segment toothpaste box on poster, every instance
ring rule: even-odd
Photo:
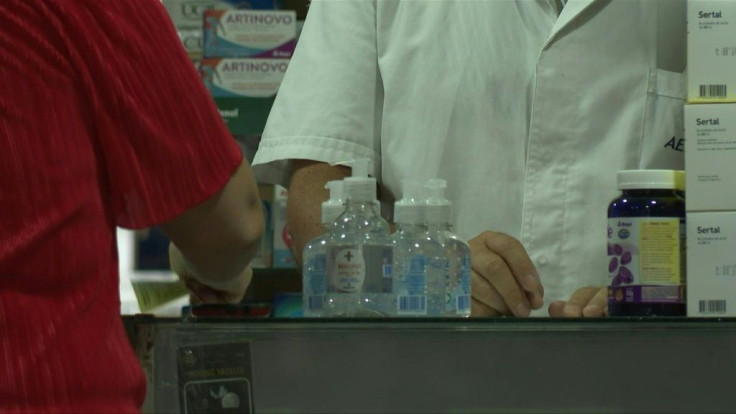
[[[297,25],[296,12],[292,10],[273,11],[269,10],[206,10],[203,15],[203,48],[205,57],[274,58],[291,58],[296,44]]]
[[[180,39],[191,59],[195,60],[203,58],[203,33],[202,26],[204,11],[212,9],[222,10],[255,9],[262,9],[271,10],[280,8],[283,0],[161,0],[177,31]]]
[[[289,61],[285,59],[253,59],[249,58],[243,59],[227,58],[225,59],[203,59],[200,65],[200,76],[206,87],[214,98],[237,97],[271,97],[275,95],[287,69]]]

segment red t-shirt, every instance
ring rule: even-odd
[[[0,411],[137,412],[143,400],[145,387],[143,373],[126,337],[120,315],[115,227],[142,228],[170,219],[220,190],[243,159],[239,148],[229,133],[181,44],[160,0],[1,0],[0,13]]]

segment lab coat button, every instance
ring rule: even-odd
[[[546,256],[542,255],[543,256],[539,256],[537,260],[537,263],[542,266],[546,265],[548,263],[548,259]]]

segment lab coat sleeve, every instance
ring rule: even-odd
[[[380,166],[380,120],[382,87],[377,62],[375,0],[315,0],[311,3],[298,44],[273,106],[253,163],[260,182],[287,185],[290,174],[290,159],[307,159],[331,163],[339,163],[363,157],[372,158],[376,166]]]

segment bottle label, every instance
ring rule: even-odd
[[[684,225],[678,217],[620,217],[608,219],[608,250],[609,300],[624,303],[684,303]]]
[[[471,263],[469,255],[460,255],[453,251],[449,254],[453,259],[446,261],[446,281],[448,289],[446,295],[446,304],[445,309],[447,313],[466,314],[470,313],[471,303],[471,297],[470,293],[471,287]]]
[[[447,287],[445,298],[445,311],[454,311],[455,307],[455,295],[454,293],[457,288],[457,269],[458,267],[454,260],[447,260],[445,263],[445,283]]]
[[[461,270],[458,276],[459,279],[455,290],[456,306],[456,311],[460,314],[470,312],[470,307],[471,301],[470,297],[471,281],[471,269],[470,256],[465,256],[462,260]]]
[[[366,267],[365,280],[363,287],[363,291],[367,293],[392,293],[392,271],[393,251],[391,247],[386,245],[371,245],[367,244],[363,246],[363,250]]]
[[[306,270],[304,273],[304,283],[305,303],[305,311],[310,312],[321,311],[323,307],[324,297],[327,290],[326,275],[326,254],[316,254],[307,260],[306,265]]]
[[[422,255],[416,255],[409,258],[404,265],[404,268],[397,287],[397,308],[398,314],[420,315],[427,313],[427,298],[426,294],[427,290],[426,275],[426,258]]]
[[[352,293],[359,292],[362,288],[365,279],[366,269],[365,262],[361,250],[354,246],[348,247],[340,246],[329,249],[332,266],[328,270],[328,289],[332,292]]]

